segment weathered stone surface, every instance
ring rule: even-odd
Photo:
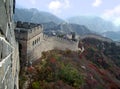
[[[0,28],[1,28],[3,33],[6,34],[7,22],[7,17],[5,5],[4,0],[0,0]]]
[[[0,63],[2,59],[2,43],[0,39]]]
[[[19,57],[18,48],[18,44],[15,40],[14,30],[13,17],[13,6],[14,8],[13,2],[14,4],[13,0],[0,0],[0,89],[19,89],[18,85],[19,77],[18,78],[19,72]]]

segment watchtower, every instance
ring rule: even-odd
[[[37,49],[37,46],[41,46],[40,45],[43,39],[43,26],[40,24],[31,23],[18,21],[16,24],[15,34],[16,38],[17,42],[18,40],[19,45],[19,49],[21,64],[24,65],[32,60],[37,59],[35,58],[39,58],[34,54]]]

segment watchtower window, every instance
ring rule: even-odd
[[[32,44],[34,47],[34,40]]]
[[[21,58],[21,54],[22,46],[19,42],[19,55]]]
[[[35,45],[37,43],[36,39],[35,41]]]
[[[19,49],[22,49],[22,45],[20,43],[19,45]]]
[[[39,39],[37,39],[37,44],[39,41]]]

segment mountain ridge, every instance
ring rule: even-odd
[[[17,21],[29,22],[38,23],[44,23],[53,21],[54,22],[58,24],[63,22],[63,20],[52,14],[48,12],[40,11],[36,9],[32,8],[34,9],[22,9],[16,8],[15,11],[16,12],[14,16],[14,20]]]
[[[86,26],[87,28],[96,33],[109,38],[115,41],[119,41],[120,39],[119,34],[120,36],[120,34],[117,33],[120,33],[119,29],[120,27],[119,26],[115,26],[112,22],[105,20],[100,17],[88,16],[75,16],[77,17],[72,17],[67,19],[69,23],[73,23]]]
[[[108,37],[114,40],[115,41],[120,41],[120,31],[115,32],[113,31],[108,31],[101,34],[102,35],[105,37]]]
[[[90,33],[92,33],[89,29],[82,25],[75,24],[63,23],[61,24],[60,24],[56,26],[55,26],[52,28],[50,29],[52,30],[56,29],[54,30],[62,32],[67,33],[74,32],[78,35],[82,35]]]
[[[74,16],[76,17],[72,17],[67,19],[69,23],[74,23],[82,25],[84,25],[91,30],[97,32],[101,33],[102,32],[110,31],[114,31],[118,30],[112,22],[105,20],[100,17],[94,16],[96,17],[92,16]]]

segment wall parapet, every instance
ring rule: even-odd
[[[79,43],[77,42],[79,41],[74,41],[70,39],[63,38],[56,36],[49,36],[44,34],[44,37],[42,37],[46,40],[49,39],[53,39],[57,41],[67,42],[73,44]]]
[[[18,28],[22,28],[29,29],[40,26],[42,28],[43,28],[42,24],[35,23],[31,23],[27,22],[17,21],[16,24],[17,29]]]
[[[41,24],[37,24],[33,23],[25,22],[18,21],[16,24],[15,35],[17,39],[24,40],[29,40],[34,37],[38,35],[42,32],[43,32],[43,26]]]

